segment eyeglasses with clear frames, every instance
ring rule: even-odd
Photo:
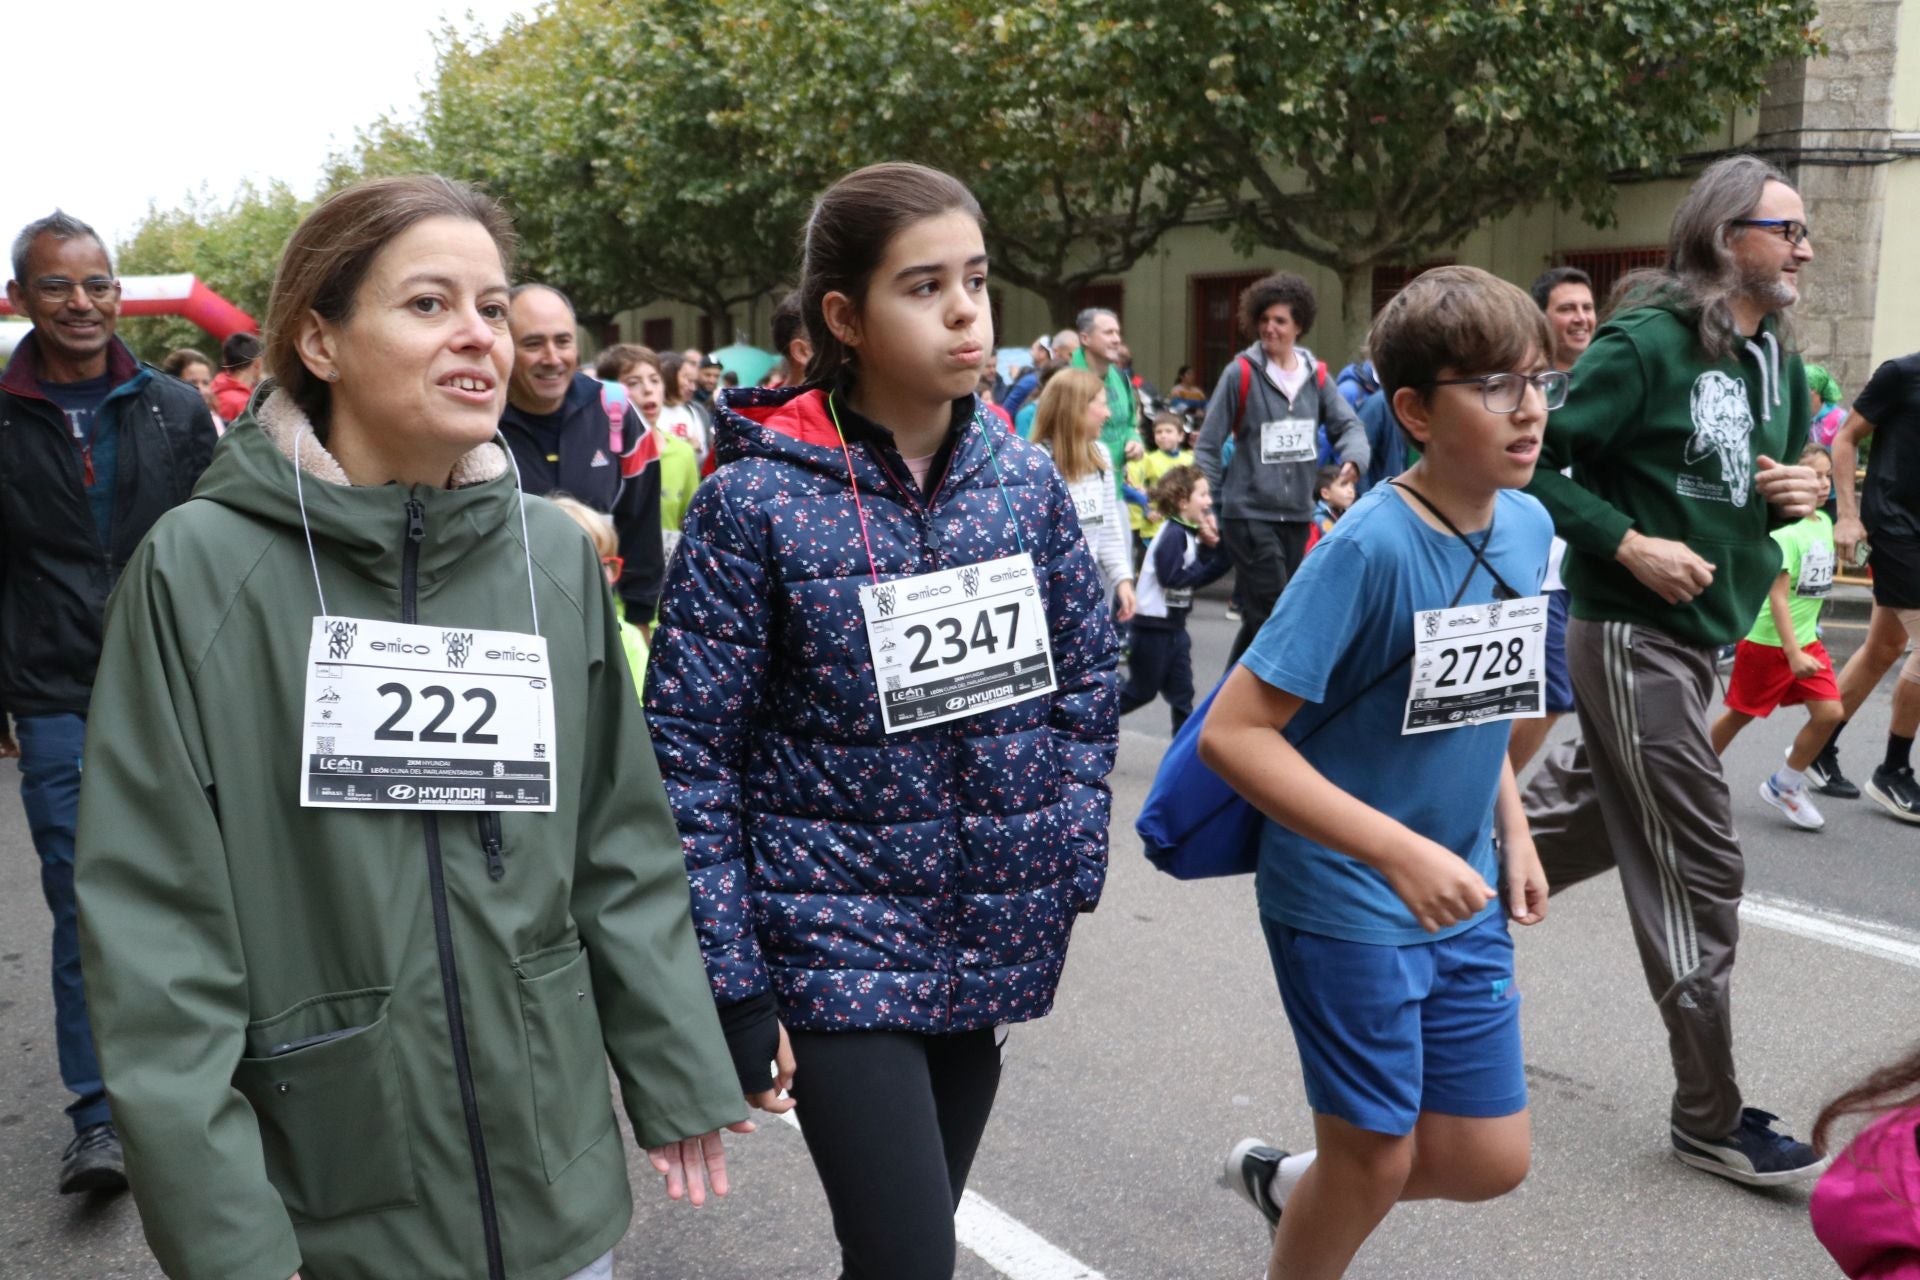
[[[1480,387],[1484,406],[1489,412],[1505,414],[1515,412],[1520,406],[1525,389],[1530,384],[1541,392],[1547,411],[1557,410],[1565,404],[1570,378],[1566,372],[1551,370],[1539,374],[1497,373],[1475,377],[1434,380],[1428,386],[1476,385]]]
[[[1764,219],[1743,218],[1731,220],[1730,225],[1757,228],[1776,232],[1791,246],[1798,247],[1806,241],[1810,234],[1810,228],[1804,221],[1793,219]]]
[[[90,300],[96,303],[104,302],[113,296],[118,287],[118,282],[110,277],[96,276],[78,282],[61,277],[44,277],[34,280],[32,286],[39,299],[48,304],[64,303],[77,289],[83,291]]]

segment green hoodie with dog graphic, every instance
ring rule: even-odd
[[[1549,418],[1538,468],[1527,490],[1545,504],[1569,550],[1564,570],[1574,618],[1642,624],[1701,647],[1735,642],[1746,633],[1780,569],[1780,552],[1769,531],[1780,522],[1753,484],[1760,456],[1791,464],[1809,433],[1810,404],[1803,360],[1784,350],[1774,317],[1725,359],[1712,360],[1700,345],[1696,316],[1669,303],[1625,311],[1604,324],[1574,368],[1568,402]],[[1709,588],[1686,605],[1668,605],[1613,557],[1628,531],[1685,543],[1716,568]]]

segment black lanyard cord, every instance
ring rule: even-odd
[[[1441,522],[1452,535],[1460,540],[1473,554],[1473,563],[1448,607],[1457,607],[1471,581],[1475,567],[1485,567],[1497,585],[1496,599],[1522,599],[1522,593],[1515,591],[1485,557],[1495,527],[1491,518],[1477,546],[1427,497],[1399,478],[1393,478],[1388,482],[1416,499]]]

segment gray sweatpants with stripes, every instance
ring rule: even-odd
[[[1676,1081],[1671,1122],[1693,1135],[1713,1140],[1737,1129],[1743,1108],[1732,1055],[1730,992],[1744,874],[1743,856],[1733,828],[1728,787],[1709,738],[1709,718],[1716,689],[1714,651],[1682,642],[1646,626],[1573,620],[1569,624],[1566,649],[1583,737],[1552,750],[1524,791],[1525,810],[1552,892],[1617,867],[1648,984],[1667,1028]]]

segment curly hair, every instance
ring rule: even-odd
[[[1312,288],[1304,278],[1292,272],[1276,272],[1254,282],[1243,291],[1240,298],[1239,316],[1242,327],[1248,337],[1257,339],[1261,316],[1273,305],[1287,305],[1298,330],[1298,336],[1303,337],[1311,330],[1317,311],[1316,297]]]

